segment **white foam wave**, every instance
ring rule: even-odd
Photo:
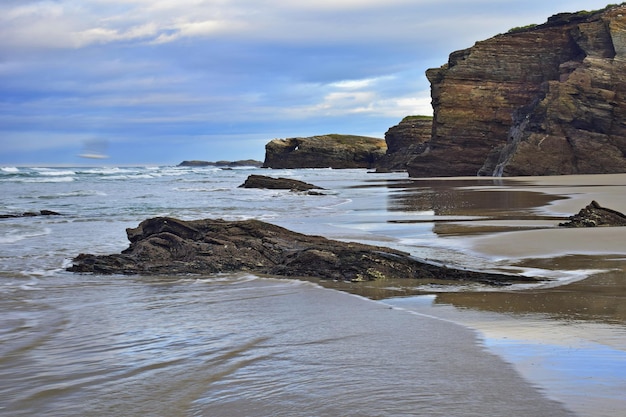
[[[67,177],[59,176],[50,176],[52,177],[36,178],[25,178],[21,180],[22,182],[31,183],[54,183],[69,182],[76,181],[74,177],[65,176]]]
[[[40,175],[45,176],[61,176],[76,175],[76,172],[71,170],[59,170],[48,168],[34,168],[33,170],[39,173]]]
[[[20,170],[16,167],[0,167],[0,171],[8,173],[18,173],[19,171]]]
[[[44,229],[35,230],[29,229],[25,230],[15,229],[2,230],[2,235],[0,235],[0,244],[10,244],[21,241],[27,239],[48,235],[52,232],[50,228],[42,228]]]

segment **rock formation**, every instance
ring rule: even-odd
[[[386,145],[383,139],[359,136],[330,134],[326,135],[301,138],[275,139],[266,144],[264,167],[277,169],[292,168],[333,168],[337,169],[354,168],[373,168],[379,159],[385,155]]]
[[[385,140],[387,147],[386,155],[376,164],[377,172],[406,171],[407,165],[418,155],[424,152],[427,146],[426,143],[431,139],[433,117],[428,116],[406,116],[399,124],[389,128],[385,134]]]
[[[595,12],[565,13],[553,16],[544,24],[515,29],[476,44],[469,49],[453,52],[447,64],[438,69],[429,69],[426,74],[430,82],[434,112],[433,135],[425,151],[410,163],[408,170],[412,177],[480,175],[499,176],[611,173],[626,172],[626,5],[622,5]]]
[[[260,161],[249,159],[248,160],[228,161],[217,161],[215,162],[199,160],[186,160],[177,165],[179,166],[184,167],[208,167],[206,166],[225,167],[229,168],[236,167],[260,167],[264,164]]]
[[[62,215],[59,213],[54,211],[46,210],[41,210],[38,212],[25,212],[17,214],[0,214],[0,219],[12,218],[25,217],[48,216],[57,216]]]
[[[255,220],[238,221],[210,220],[184,221],[172,218],[160,217],[142,221],[138,227],[126,229],[130,246],[120,254],[106,255],[79,254],[67,271],[106,274],[205,274],[225,272],[244,271],[288,277],[316,278],[349,281],[364,281],[397,278],[441,279],[478,282],[495,285],[503,285],[518,281],[533,282],[537,279],[521,276],[479,272],[450,268],[422,262],[406,253],[388,248],[330,240],[322,237],[299,234],[278,226]]]
[[[276,178],[260,175],[256,175],[249,175],[245,182],[238,187],[243,188],[250,188],[273,189],[281,189],[295,191],[308,191],[316,189],[322,189],[322,188],[302,181],[286,178]]]
[[[576,215],[570,216],[568,222],[560,223],[559,226],[572,228],[587,227],[614,226],[626,226],[626,215],[618,211],[607,208],[601,206],[594,200],[587,206],[579,211]]]

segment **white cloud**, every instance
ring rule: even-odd
[[[551,13],[604,7],[602,0],[569,0],[510,2],[499,0],[305,0],[288,1],[282,0],[0,0],[0,137],[25,152],[53,148],[52,142],[62,144],[101,133],[139,142],[155,135],[187,137],[201,137],[209,132],[216,137],[230,137],[233,131],[258,135],[307,129],[311,135],[338,128],[346,132],[386,131],[386,123],[410,115],[432,113],[425,69],[445,63],[450,53],[515,26],[544,22]]]

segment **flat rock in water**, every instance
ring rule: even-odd
[[[322,189],[322,188],[302,181],[286,178],[275,178],[267,176],[252,174],[246,180],[239,188],[250,188],[273,189],[282,189],[294,191],[307,191],[315,189]]]
[[[611,226],[626,226],[626,215],[618,211],[600,206],[594,199],[590,204],[579,211],[576,215],[570,216],[568,222],[560,223],[559,226],[573,228],[588,227]]]
[[[120,254],[106,255],[79,254],[67,271],[106,274],[141,274],[150,275],[173,274],[200,274],[243,271],[286,277],[316,278],[349,281],[365,281],[402,278],[472,281],[496,285],[502,285],[523,281],[538,281],[534,278],[522,276],[479,272],[445,267],[424,262],[403,252],[383,247],[330,240],[323,237],[300,234],[281,227],[256,220],[230,221],[209,219],[186,221],[165,217],[157,217],[141,222],[138,227],[126,229],[130,246]]]
[[[59,213],[54,211],[48,210],[41,210],[38,212],[26,212],[18,214],[0,214],[0,219],[14,218],[25,217],[48,216],[55,216],[62,215]]]

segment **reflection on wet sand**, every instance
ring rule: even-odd
[[[434,217],[414,221],[431,222],[433,232],[442,238],[455,242],[457,246],[477,256],[491,260],[494,265],[516,267],[530,271],[610,271],[570,284],[522,291],[502,292],[459,291],[443,292],[437,287],[437,302],[453,304],[462,307],[521,313],[546,313],[556,316],[626,323],[625,309],[610,304],[626,304],[626,284],[621,282],[626,276],[626,229],[614,227],[565,230],[557,225],[594,199],[615,210],[626,211],[626,174],[610,175],[504,178],[415,179],[390,184],[392,191],[388,201],[388,211],[417,212],[433,211]],[[395,287],[394,291],[413,292],[416,287],[423,292],[429,288],[423,285],[411,285],[413,289],[399,289]],[[399,221],[410,223],[411,219]]]
[[[389,211],[433,211],[432,228],[439,240],[454,243],[461,256],[469,254],[501,268],[519,268],[527,273],[557,279],[542,286],[492,289],[443,283],[380,283],[369,285],[367,291],[361,290],[362,295],[384,298],[392,305],[462,323],[476,329],[483,335],[485,345],[513,363],[523,375],[582,416],[614,416],[626,409],[624,396],[626,364],[626,227],[603,227],[566,230],[557,224],[594,200],[606,207],[626,213],[626,174],[503,179],[414,180],[411,184],[397,184],[398,191],[389,198]]]

